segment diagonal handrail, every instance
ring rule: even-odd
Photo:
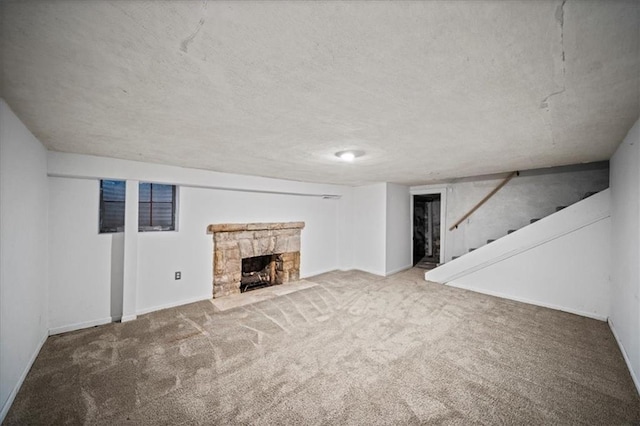
[[[494,189],[486,196],[479,202],[467,213],[448,229],[451,231],[457,229],[458,225],[470,216],[496,193],[511,180],[514,176],[519,175],[519,171],[513,171]]]

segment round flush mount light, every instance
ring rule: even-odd
[[[346,162],[351,162],[356,158],[360,157],[364,155],[364,151],[351,150],[347,150],[345,151],[340,151],[335,153],[335,156]]]

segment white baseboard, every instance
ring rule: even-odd
[[[538,301],[505,294],[488,290],[474,288],[449,282],[445,284],[449,286],[488,295],[506,299],[529,304],[543,307],[561,311],[602,321],[607,321],[607,316],[566,307]]]
[[[639,395],[640,393],[640,380],[636,375],[634,371],[629,357],[622,343],[611,319],[609,317],[608,322],[609,326],[615,338],[626,364],[635,386]]]
[[[401,272],[412,268],[412,265],[410,264],[397,268],[393,270],[385,272],[385,276],[388,276]]]
[[[0,423],[3,422],[12,404],[26,377],[46,340],[48,336],[48,332],[45,332],[42,337],[35,351],[31,356],[27,365],[20,376],[17,382],[6,401],[2,408],[0,412]]]
[[[322,270],[310,272],[311,273],[305,273],[303,276],[301,273],[300,278],[300,279],[304,279],[313,277],[327,273],[332,272],[337,270],[334,268],[330,268],[328,269]]]
[[[96,326],[110,323],[117,320],[111,317],[107,317],[99,319],[78,323],[57,327],[49,329],[49,335],[54,335],[58,334],[77,330]]]
[[[165,304],[152,307],[144,308],[137,311],[137,315],[141,315],[156,311],[175,307],[197,302],[210,299],[212,298],[212,293],[211,295],[192,297],[194,298],[185,299],[180,301],[172,302]],[[127,320],[123,316],[123,322]]]
[[[400,272],[410,269],[414,266],[411,265],[408,265],[401,267],[388,272],[384,273],[377,271],[368,270],[360,268],[350,268],[346,269],[342,268],[334,269],[329,269],[325,271],[321,271],[308,274],[301,276],[301,279],[311,278],[325,273],[337,271],[343,272],[358,271],[367,273],[372,274],[378,276],[384,277]]]
[[[132,321],[137,319],[137,315],[133,314],[134,315],[123,315],[120,319],[120,320],[122,323]]]
[[[351,270],[358,271],[367,273],[381,277],[385,277],[385,275],[384,271],[376,271],[363,268],[356,268],[358,267],[354,268]]]

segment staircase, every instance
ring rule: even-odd
[[[425,280],[473,291],[561,310],[602,320],[606,318],[608,310],[609,263],[610,253],[610,189],[594,194],[588,194],[580,201],[567,207],[559,206],[556,212],[538,220],[532,220],[530,224],[518,230],[510,230],[502,237],[470,251],[426,273]]]
[[[586,199],[598,193],[596,192],[588,192],[579,200],[581,201]],[[533,218],[529,220],[529,224],[533,224],[542,219],[540,218]],[[566,208],[568,206],[557,206],[555,210],[556,213]],[[494,239],[488,239],[485,244],[491,244],[501,237],[498,237]],[[508,229],[506,235],[512,234],[518,230],[516,229]],[[461,257],[466,253],[461,254],[452,256],[452,260],[455,260]],[[477,246],[476,248],[468,248],[468,254],[476,250],[477,250]]]

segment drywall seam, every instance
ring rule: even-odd
[[[11,393],[9,395],[0,413],[0,423],[3,422],[16,397],[18,392],[23,384],[24,381],[32,366],[40,352],[49,335],[47,331],[45,331],[36,349],[32,355],[15,386]]]
[[[565,307],[558,305],[536,301],[531,299],[514,296],[499,292],[488,290],[474,288],[463,285],[456,284],[450,283],[452,284],[447,284],[448,286],[497,297],[543,307],[561,311],[598,320],[603,321],[607,321],[607,316],[595,314],[593,313]]]
[[[609,317],[607,321],[610,328],[615,338],[626,364],[637,391],[640,395],[640,379],[636,375],[633,368],[631,361],[623,345],[615,328],[613,321]]]
[[[455,274],[442,282],[445,284],[470,274],[486,268],[494,264],[498,263],[547,243],[570,234],[584,228],[610,217],[609,213],[598,217],[571,229],[567,231],[559,233],[524,247],[519,248],[495,257],[470,268],[466,269]],[[427,280],[425,272],[425,279]]]
[[[73,331],[92,327],[107,324],[118,320],[118,318],[110,317],[106,317],[98,319],[79,323],[66,325],[58,327],[50,328],[48,332],[49,336]]]

